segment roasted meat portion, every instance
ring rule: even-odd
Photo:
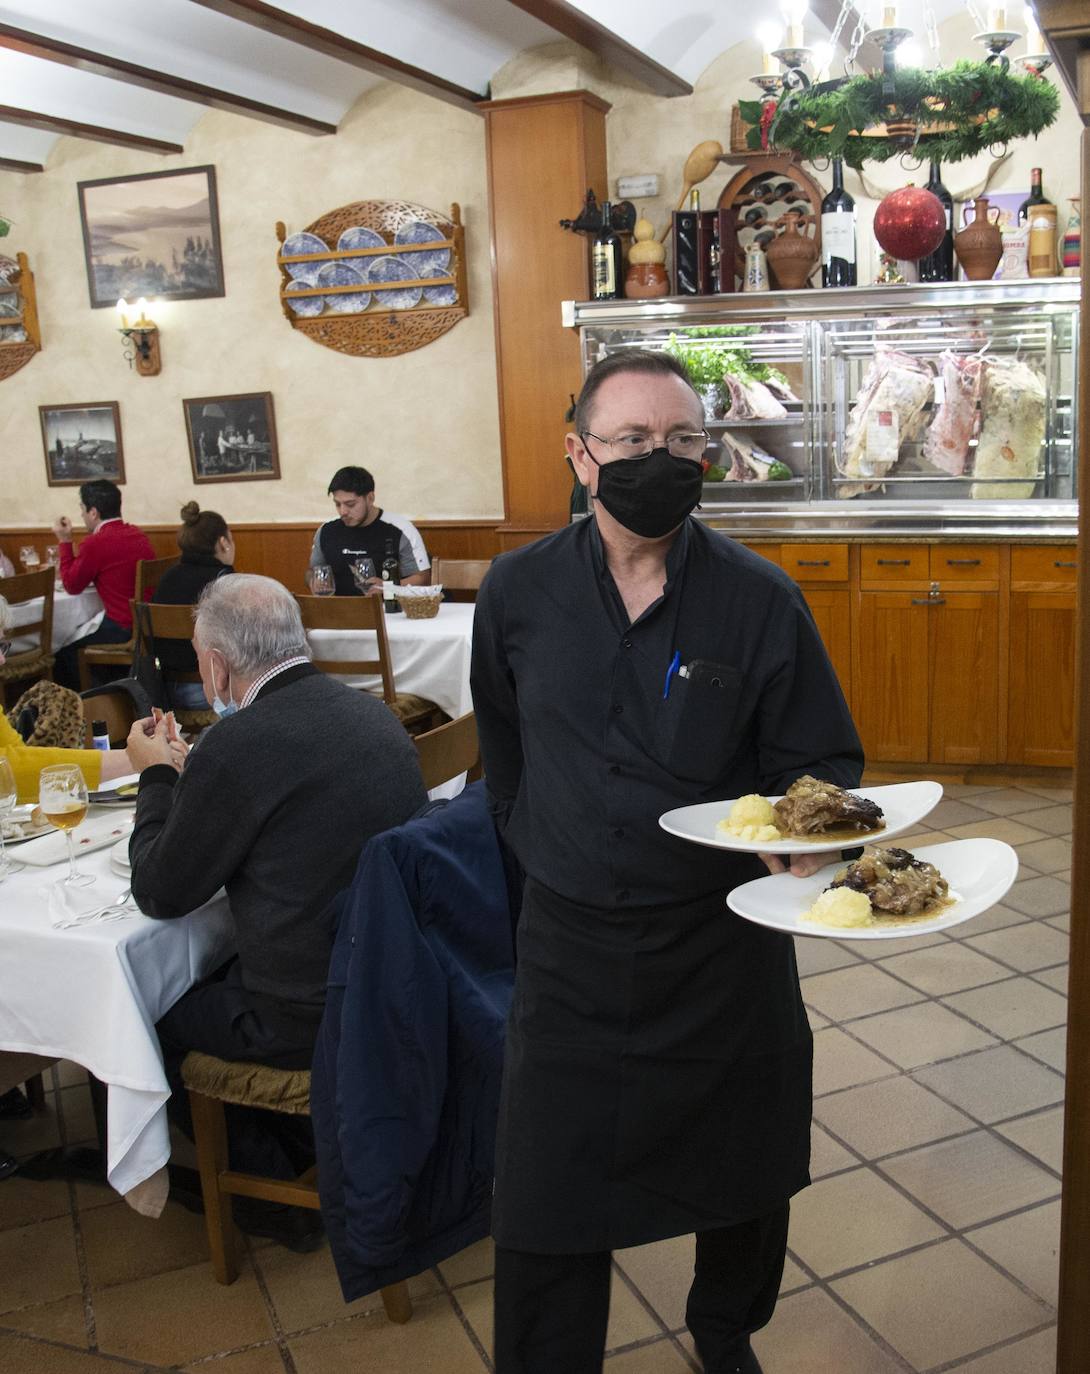
[[[791,785],[782,799],[775,804],[776,824],[785,835],[806,835],[820,833],[833,828],[848,828],[856,830],[877,830],[884,825],[884,813],[876,803],[846,791],[833,784],[805,775]]]
[[[948,896],[948,883],[935,866],[917,859],[908,851],[898,848],[884,848],[868,846],[861,857],[839,872],[830,887],[846,887],[867,894],[875,913],[894,916],[908,916],[922,913]]]

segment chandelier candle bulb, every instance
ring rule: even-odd
[[[897,10],[896,5],[888,5],[883,8],[882,28],[891,29],[897,27]]]
[[[1033,11],[1027,5],[1025,11],[1026,45],[1027,53],[1036,55],[1043,52],[1041,36]]]
[[[116,304],[116,309],[119,321],[119,327],[125,329],[128,325],[127,311],[128,309],[127,303],[123,298],[119,298]]]
[[[757,30],[757,37],[762,47],[762,72],[766,75],[775,73],[777,69],[777,63],[773,54],[780,44],[781,28],[773,23],[764,23]]]

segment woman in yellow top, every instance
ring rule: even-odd
[[[67,749],[34,747],[25,744],[0,709],[0,757],[6,757],[14,773],[20,803],[37,802],[40,769],[54,764],[71,763],[79,765],[90,790],[96,789],[100,782],[123,776],[133,771],[126,750]],[[6,653],[10,651],[11,614],[6,600],[0,596],[0,665],[4,663]]]

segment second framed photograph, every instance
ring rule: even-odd
[[[73,486],[97,478],[105,478],[119,484],[125,481],[119,410],[117,402],[47,405],[39,407],[48,486]]]
[[[271,392],[183,399],[193,477],[195,483],[226,481],[279,479],[280,472]]]

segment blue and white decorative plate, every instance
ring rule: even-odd
[[[423,288],[423,297],[426,302],[432,305],[441,306],[455,305],[457,298],[457,292],[454,284],[447,284],[439,286]],[[423,278],[450,276],[449,269],[437,269],[420,273]]]
[[[316,235],[303,231],[290,235],[284,242],[281,249],[281,256],[290,256],[329,252],[329,245]],[[284,264],[290,276],[295,280],[304,282],[312,286],[318,284],[317,277],[323,262],[316,261],[304,263],[288,263]]]
[[[367,274],[368,282],[382,283],[414,280],[419,270],[415,264],[411,266],[402,259],[391,254],[371,259]],[[394,310],[410,309],[421,301],[422,288],[418,286],[399,290],[383,290],[374,292],[375,308]]]
[[[338,251],[349,251],[370,248],[377,248],[387,246],[387,242],[379,231],[363,226],[350,226],[341,233],[337,243]]]
[[[344,261],[336,261],[325,264],[319,271],[317,284],[324,287],[337,286],[364,285],[366,278],[361,270]],[[327,295],[324,299],[327,308],[335,313],[357,313],[366,310],[371,298],[368,292]]]
[[[431,252],[413,252],[404,255],[404,260],[414,266],[413,276],[422,278],[434,274],[433,269],[442,269],[444,275],[449,271],[451,251],[448,247]],[[447,237],[435,226],[415,219],[403,225],[395,233],[395,244],[415,244],[441,242]]]
[[[301,317],[314,317],[322,314],[325,308],[325,296],[306,296],[293,299],[293,293],[310,289],[313,283],[303,280],[297,280],[288,284],[284,290],[284,296],[292,310]]]

